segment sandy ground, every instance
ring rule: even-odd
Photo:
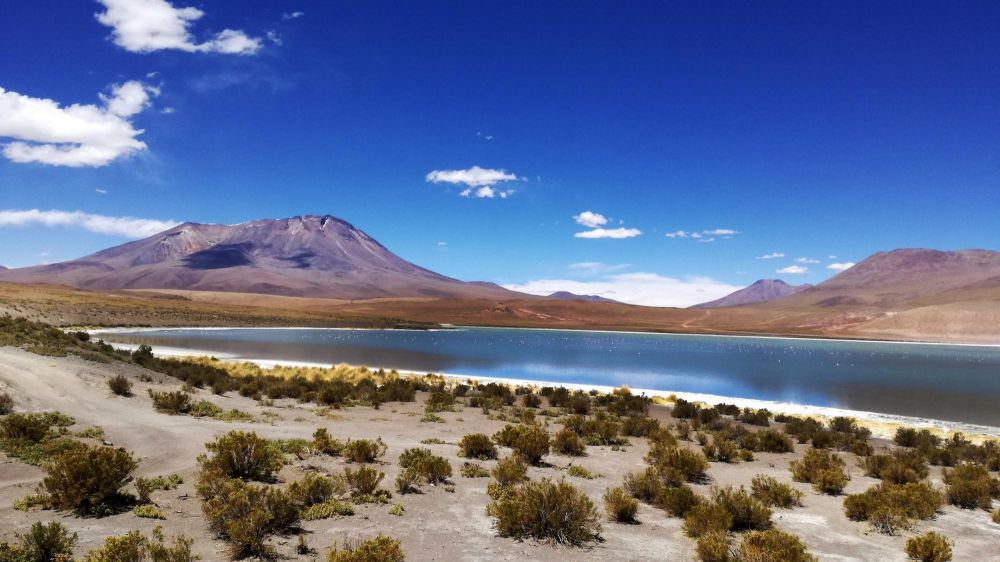
[[[333,416],[319,415],[313,407],[284,401],[269,408],[231,393],[223,398],[202,390],[197,397],[254,414],[258,423],[233,423],[155,413],[145,390],[150,387],[180,386],[176,381],[154,373],[152,383],[140,382],[137,376],[150,373],[134,366],[97,364],[76,358],[41,357],[13,348],[0,348],[0,388],[12,394],[19,410],[58,410],[77,419],[75,430],[94,425],[104,428],[107,440],[132,451],[141,459],[138,475],[149,476],[179,473],[186,482],[176,490],[154,492],[153,499],[167,517],[166,522],[139,518],[129,513],[102,518],[81,518],[49,511],[19,512],[10,507],[14,501],[31,493],[43,475],[42,470],[0,456],[0,540],[11,540],[35,521],[58,520],[80,535],[78,554],[99,546],[107,536],[137,529],[147,533],[160,524],[168,537],[181,532],[195,539],[195,550],[205,560],[226,560],[225,544],[208,534],[193,487],[198,457],[207,442],[232,429],[253,430],[268,438],[309,438],[317,427],[326,427],[337,439],[381,437],[389,447],[380,469],[387,474],[383,486],[390,488],[398,470],[397,457],[407,447],[426,446],[449,459],[455,470],[455,493],[428,486],[422,494],[394,495],[393,502],[401,502],[407,511],[400,517],[389,515],[389,505],[359,506],[355,516],[303,523],[309,544],[322,554],[328,547],[347,538],[368,538],[382,532],[401,540],[409,560],[694,560],[694,541],[684,536],[681,521],[649,506],[640,506],[639,525],[604,524],[603,541],[590,549],[571,549],[497,537],[485,512],[487,479],[468,479],[457,475],[463,461],[455,444],[466,432],[494,433],[505,423],[488,419],[476,407],[442,414],[447,423],[420,423],[423,396],[415,404],[388,403],[378,410],[365,407],[336,411]],[[805,494],[804,507],[773,512],[776,526],[799,535],[820,560],[906,560],[902,547],[911,533],[890,537],[870,532],[866,523],[850,522],[841,511],[843,498],[818,495],[808,485],[792,483]],[[562,469],[574,462],[602,475],[592,481],[565,476],[601,506],[601,496],[608,487],[620,484],[626,472],[644,469],[645,440],[632,438],[632,446],[620,453],[605,447],[588,447],[588,456],[576,459],[554,455],[547,457],[550,467],[529,469],[531,478],[563,477]],[[955,560],[1000,560],[1000,529],[985,511],[961,510],[947,505],[934,521],[920,522],[913,531],[939,530],[954,540]],[[754,461],[734,464],[713,463],[709,471],[712,485],[748,485],[754,474],[770,474],[784,482],[791,482],[788,464],[797,454],[759,454]],[[306,465],[334,473],[346,465],[338,458],[313,457],[284,468],[281,480],[294,481]],[[135,379],[134,398],[115,397],[107,390],[106,378],[120,372]],[[878,482],[861,474],[852,455],[846,455],[852,478],[846,493],[859,492]],[[279,537],[276,543],[282,556],[294,560],[295,537]],[[668,408],[654,407],[651,414],[669,423]],[[447,444],[420,445],[421,439],[439,438]],[[932,481],[940,484],[940,469],[932,468]],[[710,484],[694,486],[705,494]]]

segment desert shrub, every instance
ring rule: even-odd
[[[732,517],[730,529],[738,531],[747,530],[763,530],[771,527],[771,510],[763,503],[751,495],[743,488],[726,487],[712,489],[712,496],[714,503],[726,510]]]
[[[806,451],[802,459],[790,462],[790,466],[794,481],[811,483],[816,491],[833,495],[839,494],[847,484],[848,477],[844,469],[845,463],[837,454],[824,449],[817,449],[813,448]]]
[[[726,439],[719,439],[717,435],[712,444],[703,447],[703,452],[707,458],[720,462],[733,462],[738,458],[739,452],[739,448],[734,441]]]
[[[326,428],[317,428],[313,434],[312,446],[314,450],[320,453],[331,456],[338,456],[342,453],[344,446],[339,440],[332,438],[329,432]]]
[[[304,507],[309,507],[327,501],[336,495],[346,492],[343,481],[320,475],[316,473],[308,472],[300,479],[289,485],[288,491],[295,501]]]
[[[620,487],[615,487],[607,490],[603,497],[605,510],[611,520],[622,523],[634,523],[639,504],[635,498],[626,493],[624,489]]]
[[[917,430],[913,428],[906,427],[902,427],[897,429],[893,440],[899,445],[905,447],[923,449],[931,449],[939,446],[941,441],[940,438],[931,433],[928,429]]]
[[[400,541],[387,536],[379,535],[373,539],[355,544],[348,544],[341,548],[334,546],[327,555],[327,562],[403,562],[405,558]]]
[[[248,481],[270,482],[274,480],[274,475],[285,463],[283,456],[274,444],[252,432],[233,431],[205,445],[206,449],[214,454],[210,457],[203,457],[199,459],[204,470],[218,472],[228,477]]]
[[[71,560],[72,550],[77,540],[77,535],[68,531],[61,523],[55,522],[47,523],[35,522],[27,533],[17,535],[19,543],[19,556],[13,559],[12,562],[58,562]]]
[[[113,394],[124,397],[128,397],[132,396],[132,383],[126,376],[119,374],[111,377],[107,381],[109,388]]]
[[[872,455],[865,458],[862,463],[866,475],[896,484],[916,482],[926,478],[928,474],[927,464],[922,454],[916,451],[899,449],[889,454]]]
[[[330,500],[307,507],[302,513],[302,519],[309,521],[325,519],[331,518],[335,516],[349,516],[354,515],[354,506],[349,502],[337,500]]]
[[[342,450],[342,454],[346,461],[352,463],[372,463],[377,461],[384,455],[387,450],[386,444],[379,437],[375,441],[364,439],[349,441]]]
[[[994,523],[1000,524],[1000,508],[998,508],[998,509],[994,511],[992,515],[992,519]]]
[[[677,446],[677,440],[668,428],[662,427],[657,427],[647,434],[650,444],[656,444],[665,447]]]
[[[766,505],[783,508],[790,508],[794,506],[801,505],[802,493],[787,484],[781,483],[772,477],[763,475],[758,475],[753,478],[751,485],[752,495]]]
[[[497,448],[489,437],[482,433],[474,433],[463,436],[459,443],[461,456],[485,460],[497,458]]]
[[[738,417],[739,421],[752,425],[768,427],[772,413],[766,409],[760,409],[744,408]]]
[[[217,473],[203,472],[198,492],[203,496],[202,509],[211,531],[228,541],[233,557],[257,556],[268,557],[273,555],[273,549],[266,544],[267,539],[274,534],[286,532],[299,522],[301,509],[290,493],[277,488],[251,484],[240,480],[225,478]]]
[[[120,448],[82,446],[59,456],[46,467],[47,476],[42,480],[42,486],[49,496],[51,505],[57,509],[70,510],[80,514],[95,515],[102,515],[125,502],[129,497],[121,491],[132,479],[131,475],[138,463],[129,452]]]
[[[895,484],[883,482],[872,487],[864,492],[847,496],[844,501],[845,514],[849,519],[868,522],[879,532],[891,535],[902,529],[910,528],[913,519],[925,520],[932,518],[943,503],[942,494],[927,483],[923,482],[917,483]]]
[[[682,399],[678,398],[675,402],[671,412],[672,417],[681,419],[696,418],[701,408],[697,405]]]
[[[470,478],[481,478],[490,476],[490,471],[480,465],[474,463],[464,462],[460,469],[460,473],[463,477]]]
[[[683,518],[696,506],[703,502],[702,498],[695,493],[688,485],[684,484],[677,487],[664,488],[656,500],[656,505],[668,512],[671,516]]]
[[[0,416],[9,414],[13,411],[14,403],[13,399],[8,393],[4,392],[0,392]]]
[[[200,559],[190,551],[194,541],[183,535],[178,535],[173,538],[172,544],[168,545],[162,532],[159,528],[155,528],[152,533],[154,540],[147,541],[147,549],[149,556],[151,562],[195,562]]]
[[[379,485],[386,475],[372,467],[362,466],[353,471],[351,468],[345,468],[344,473],[344,478],[354,497],[362,497],[371,495],[375,493]]]
[[[443,457],[435,455],[428,449],[422,448],[405,449],[400,456],[399,463],[406,473],[413,475],[415,481],[428,484],[446,483],[452,474],[452,468],[448,460]]]
[[[189,393],[182,391],[167,391],[159,392],[149,389],[148,392],[154,406],[157,411],[174,415],[186,414],[190,412],[191,406],[191,397]]]
[[[39,443],[49,435],[50,425],[41,414],[30,414],[10,413],[0,419],[0,438],[4,443],[4,448],[9,448],[15,446]]]
[[[139,531],[133,531],[124,535],[107,537],[101,548],[92,551],[84,558],[82,562],[141,562],[146,559],[147,551],[147,541]]]
[[[510,490],[516,485],[528,480],[527,473],[527,466],[523,459],[516,455],[512,455],[499,460],[490,473],[494,480],[488,485],[487,492],[494,499],[498,499],[501,495]]]
[[[588,479],[592,479],[596,478],[601,475],[596,474],[584,467],[579,465],[572,465],[572,464],[566,468],[566,473],[571,476],[581,478]]]
[[[219,406],[207,400],[201,400],[191,405],[188,412],[191,416],[196,417],[219,418],[223,416],[224,410]],[[247,415],[251,421],[252,420],[252,416]],[[233,412],[240,412],[237,410],[233,410]]]
[[[165,519],[165,515],[156,507],[150,504],[140,504],[133,509],[132,513],[136,516],[140,518],[156,519],[161,520]]]
[[[759,451],[774,453],[785,453],[792,452],[794,448],[792,441],[785,435],[775,430],[768,429],[756,432],[759,444]]]
[[[693,506],[685,516],[684,528],[688,536],[697,538],[711,532],[727,532],[731,527],[733,523],[732,515],[724,507],[712,502],[706,502]]]
[[[809,554],[803,542],[795,535],[776,529],[761,531],[753,531],[745,534],[737,550],[737,558],[742,562],[813,562],[817,559]]]
[[[663,493],[666,487],[662,479],[658,470],[654,467],[649,467],[641,473],[627,473],[624,478],[623,485],[626,490],[634,497],[642,502],[650,504],[655,504]]]
[[[554,434],[551,443],[551,448],[557,453],[570,456],[580,456],[585,455],[586,445],[582,439],[573,431],[565,427]]]
[[[945,536],[935,532],[929,532],[908,539],[905,546],[905,550],[910,560],[925,562],[947,562],[952,560],[952,551],[950,542]]]
[[[487,514],[495,518],[494,524],[500,536],[522,539],[530,538],[577,546],[591,543],[599,538],[601,529],[596,508],[588,497],[569,483],[544,480],[534,482],[530,481],[517,486],[487,506]]]
[[[451,393],[443,391],[433,391],[425,402],[425,412],[434,413],[453,410],[455,399]]]
[[[989,509],[992,503],[991,498],[994,488],[993,482],[986,468],[980,465],[970,464],[962,464],[944,472],[944,480],[947,485],[948,502],[962,508],[971,509],[976,508]]]
[[[677,447],[666,446],[654,443],[646,457],[647,462],[656,468],[667,484],[676,486],[684,482],[697,482],[703,480],[709,465],[705,457],[700,453]]]
[[[541,399],[538,395],[531,393],[526,394],[522,395],[522,405],[527,408],[536,408],[540,407],[541,403]]]
[[[585,420],[582,427],[582,436],[587,445],[600,446],[625,445],[629,442],[619,436],[621,432],[621,423],[607,412],[599,411],[593,418]]]
[[[549,437],[547,432],[539,426],[533,424],[529,425],[524,424],[516,426],[508,424],[494,436],[494,440],[501,445],[512,448],[516,454],[531,464],[536,465],[540,462],[542,457],[549,453]]]
[[[696,547],[696,553],[700,562],[729,562],[731,560],[727,533],[723,531],[710,531],[697,538]]]

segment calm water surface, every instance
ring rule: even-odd
[[[714,394],[724,396],[780,401],[995,426],[1000,426],[1000,348],[957,346],[705,336],[477,328],[463,328],[454,330],[426,331],[280,329],[164,330],[101,335],[108,341],[201,350],[237,358],[351,364],[410,370],[569,383],[575,383]]]

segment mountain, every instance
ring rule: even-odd
[[[787,297],[813,287],[809,284],[797,285],[790,285],[779,279],[762,279],[745,288],[736,291],[722,298],[712,301],[695,305],[689,308],[712,308],[735,307],[768,302]]]
[[[395,255],[366,233],[336,217],[309,215],[276,220],[257,220],[234,225],[185,223],[148,238],[124,244],[72,261],[0,272],[0,280],[57,284],[88,289],[176,289],[270,294],[274,295],[347,299],[366,299],[388,297],[479,298],[509,298],[521,295],[488,283],[466,283],[417,266]]]
[[[594,302],[611,303],[615,303],[619,302],[595,295],[581,295],[565,291],[558,291],[548,295],[546,298],[555,300],[572,301]]]
[[[1000,292],[1000,252],[981,250],[944,251],[925,249],[899,249],[874,254],[849,269],[814,287],[775,304],[781,306],[828,308],[843,307],[893,310],[918,306],[976,299]]]

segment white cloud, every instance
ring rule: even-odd
[[[102,195],[106,195],[108,193],[107,190],[99,188],[95,188],[95,192]]]
[[[447,246],[447,242],[445,241],[438,241],[437,244],[437,246]]]
[[[844,271],[852,267],[857,264],[851,262],[846,262],[844,263],[832,263],[827,266],[827,269],[838,271]]]
[[[628,264],[608,264],[601,262],[578,262],[569,265],[570,269],[584,276],[597,275],[603,275],[623,270],[632,267]]]
[[[168,0],[96,0],[107,9],[94,15],[101,24],[112,28],[112,36],[115,43],[129,52],[146,53],[161,50],[179,50],[187,52],[212,52],[225,54],[250,55],[257,53],[261,47],[261,40],[249,36],[241,30],[225,29],[206,41],[198,44],[187,28],[204,16],[204,12],[194,7],[176,8]]]
[[[504,170],[492,169],[485,169],[477,166],[462,170],[437,170],[429,172],[424,179],[428,182],[435,183],[462,184],[471,188],[482,187],[490,187],[502,182],[517,180],[517,176]]]
[[[161,110],[162,115],[163,114],[174,114],[176,110],[172,107],[166,107]]]
[[[723,239],[728,239],[740,233],[734,229],[717,228],[715,229],[707,229],[700,231],[691,231],[679,230],[666,233],[665,236],[672,239],[681,238],[681,239],[688,238],[694,239],[700,242],[711,242],[715,241],[717,236]]]
[[[466,188],[458,194],[463,197],[490,198],[498,197],[504,200],[516,191],[512,189],[502,190],[497,190],[490,186],[483,186],[474,190],[471,188]]]
[[[136,138],[144,131],[134,128],[128,118],[148,107],[152,96],[158,95],[159,90],[137,81],[113,85],[109,96],[101,95],[104,106],[74,104],[63,108],[54,100],[30,97],[0,88],[0,138],[7,137],[15,140],[3,146],[3,153],[9,160],[20,163],[37,162],[46,164],[75,167],[86,166],[103,166],[116,159],[146,149],[146,144]]]
[[[821,262],[818,260],[806,257],[799,257],[801,258],[796,258],[794,261],[798,263],[805,264],[817,264]]]
[[[691,234],[683,230],[677,230],[679,231],[665,233],[665,236],[669,238],[688,238]]]
[[[732,236],[740,233],[735,230],[730,229],[716,228],[717,229],[705,230],[702,231],[703,234],[718,236]]]
[[[281,17],[284,20],[290,20],[299,18],[304,16],[306,14],[301,11],[295,11],[290,13],[283,13]]]
[[[608,219],[601,214],[589,211],[584,211],[572,217],[580,225],[590,228],[596,228],[607,224]]]
[[[276,45],[281,46],[283,42],[280,35],[274,30],[268,30],[266,34],[267,39]]]
[[[31,210],[0,210],[0,227],[26,227],[35,226],[79,228],[95,233],[134,238],[141,238],[150,236],[176,226],[179,222],[127,217],[116,217],[85,213],[81,211],[66,211],[52,210],[44,211],[33,209]]]
[[[633,228],[617,228],[613,229],[597,228],[588,231],[578,232],[574,234],[574,238],[593,239],[607,238],[614,239],[623,239],[636,237],[641,235],[641,230]]]
[[[784,258],[786,254],[779,252],[775,252],[763,255],[755,258],[761,260],[766,260]]]
[[[520,284],[505,285],[507,289],[538,295],[547,295],[557,291],[567,291],[579,294],[596,295],[626,303],[647,306],[659,306],[684,307],[721,298],[741,288],[705,277],[693,277],[681,279],[659,275],[654,273],[637,272],[611,275],[599,280],[586,281],[562,279],[545,279],[535,280]]]
[[[792,265],[787,267],[776,270],[777,273],[784,274],[803,274],[809,272],[808,268],[802,266],[796,265]]]

